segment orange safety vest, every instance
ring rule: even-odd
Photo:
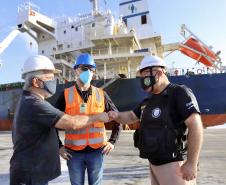
[[[107,139],[104,123],[102,122],[96,122],[91,125],[85,128],[77,130],[66,130],[65,133],[65,146],[73,150],[81,150],[85,148],[87,146],[89,146],[95,149],[99,148],[105,145],[106,145]],[[71,87],[64,90],[64,93],[66,104],[65,112],[70,115],[91,115],[100,113],[104,112],[105,108],[104,98],[104,94],[103,90],[100,89],[93,86],[91,86],[92,90],[92,95],[90,95],[86,104],[86,111],[83,113],[80,112],[80,107],[83,102],[83,100],[74,85]]]

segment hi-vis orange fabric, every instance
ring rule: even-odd
[[[184,54],[200,62],[209,67],[211,67],[213,66],[213,62],[216,61],[217,58],[214,52],[212,51],[197,40],[192,37],[185,41],[183,45],[181,45],[179,50]]]
[[[65,146],[73,150],[81,150],[85,148],[87,146],[89,146],[95,149],[99,148],[105,145],[107,141],[107,135],[106,137],[105,127],[103,122],[96,122],[89,126],[89,127],[77,130],[66,130],[65,137]],[[104,98],[104,94],[103,90],[100,89],[93,86],[91,87],[92,89],[92,95],[90,95],[86,104],[86,108],[84,113],[81,113],[81,104],[84,104],[83,100],[80,96],[75,87],[76,86],[72,86],[72,87],[65,89],[64,94],[66,102],[66,107],[65,112],[70,115],[90,115],[104,112],[105,108]]]

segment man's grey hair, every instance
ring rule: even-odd
[[[44,71],[39,70],[41,71],[36,71],[27,73],[22,76],[24,77],[22,77],[25,81],[23,88],[23,90],[28,90],[32,85],[32,79],[36,77],[38,78],[42,76],[44,76],[42,75],[47,73]]]

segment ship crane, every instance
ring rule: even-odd
[[[18,7],[18,20],[17,27],[20,32],[26,33],[30,36],[37,42],[38,46],[38,53],[46,56],[50,58],[53,62],[56,68],[60,69],[62,72],[58,79],[64,83],[64,78],[68,79],[69,81],[72,80],[73,73],[71,72],[72,60],[67,56],[56,56],[57,51],[61,51],[66,49],[65,46],[68,48],[72,45],[67,39],[68,43],[66,44],[66,38],[65,40],[67,30],[58,30],[66,26],[71,27],[67,21],[62,21],[60,28],[56,21],[48,16],[44,15],[39,12],[39,7],[29,2],[25,2]],[[63,35],[60,33],[64,33]],[[29,44],[32,45],[32,43]]]
[[[19,33],[20,32],[16,29],[12,31],[11,31],[9,35],[0,43],[0,56],[2,53],[11,43]]]
[[[16,29],[14,29],[14,30],[10,32],[10,33],[0,44],[0,57],[1,55],[8,46],[9,46],[19,33],[20,32]],[[0,69],[2,66],[3,65],[1,59],[0,61]]]

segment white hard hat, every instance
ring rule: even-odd
[[[140,70],[144,69],[144,68],[157,66],[166,67],[166,62],[165,64],[164,60],[157,56],[148,55],[146,56],[145,56],[141,62],[139,69]]]
[[[53,72],[54,73],[58,73],[61,71],[56,69],[55,68],[52,62],[48,57],[41,55],[35,55],[30,57],[25,61],[25,62],[22,69],[22,79],[24,75],[30,72],[38,71],[43,70],[48,70]]]

